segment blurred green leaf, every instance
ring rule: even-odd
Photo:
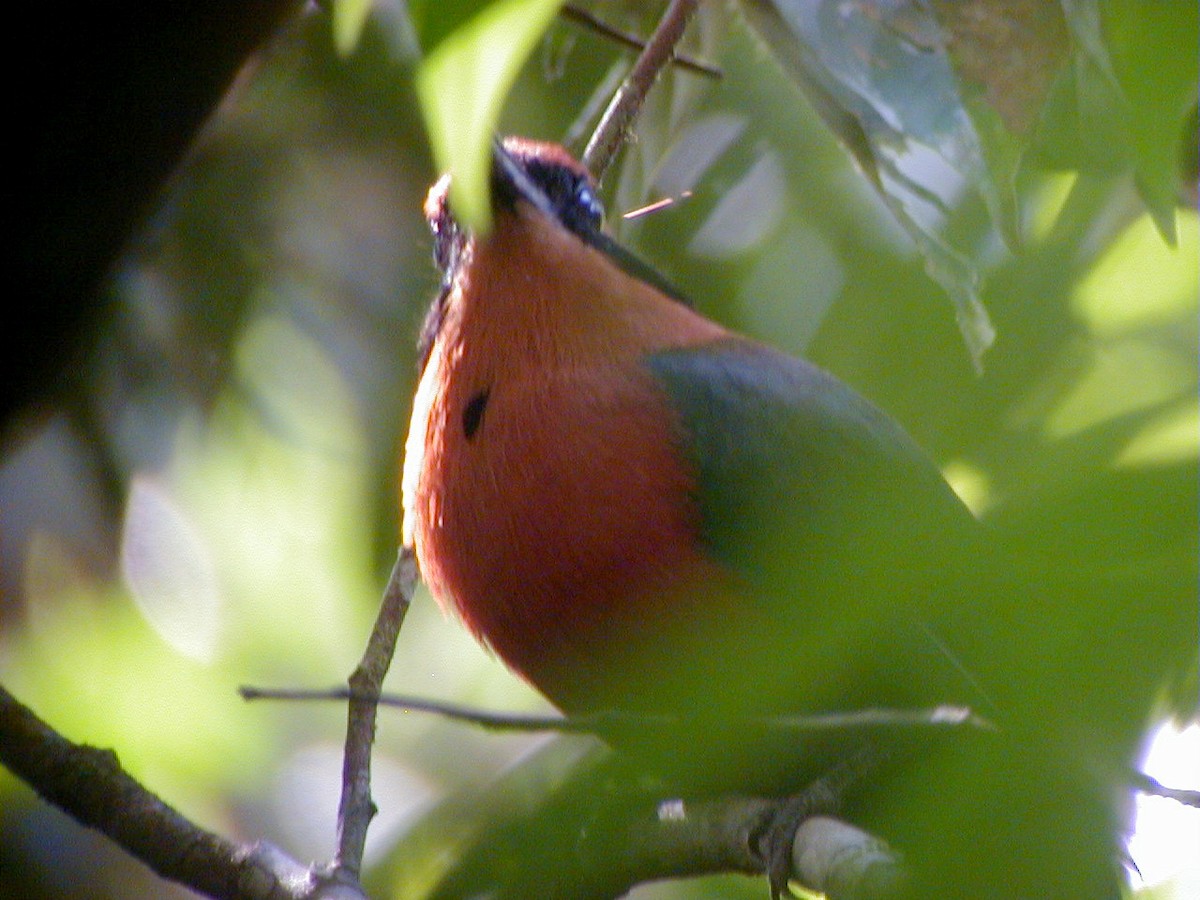
[[[494,5],[495,0],[415,0],[407,4],[411,21],[421,48],[426,52],[430,52],[449,36],[490,5]]]
[[[1195,110],[1200,73],[1198,5],[1190,2],[1167,2],[1147,3],[1136,0],[1105,0],[1102,5],[1104,33],[1116,78],[1126,98],[1123,121],[1128,134],[1139,191],[1163,237],[1172,243],[1175,238],[1175,210],[1179,195],[1180,131],[1186,116]]]
[[[457,217],[471,229],[486,230],[490,225],[490,205],[488,198],[490,146],[503,103],[526,59],[558,11],[562,0],[500,0],[485,7],[441,40],[422,63],[417,74],[417,87],[434,157],[440,171],[453,173],[452,196]]]
[[[5,670],[5,683],[67,737],[93,745],[119,748],[122,763],[186,810],[214,802],[207,795],[215,785],[245,785],[269,753],[269,741],[263,739],[264,710],[251,710],[236,698],[225,672],[182,656],[163,641],[119,588],[42,598],[22,642],[15,650]],[[62,551],[47,540],[33,548],[39,567],[62,565]],[[242,760],[238,767],[227,766],[230,758]]]
[[[352,52],[357,45],[368,17],[373,5],[373,0],[335,0],[332,9],[332,21],[335,47],[340,55],[345,56]]]
[[[1130,156],[1127,133],[1124,122],[1127,115],[1126,102],[1116,78],[1104,34],[1104,28],[1097,0],[1061,0],[1072,50],[1070,64],[1056,84],[1047,99],[1035,146],[1037,161],[1043,167],[1100,173],[1113,173],[1128,167]]]
[[[588,784],[589,791],[572,793],[574,810],[598,796],[594,773],[608,757],[608,752],[590,738],[552,736],[542,740],[512,766],[483,783],[472,783],[451,792],[398,841],[377,871],[380,895],[421,898],[473,896],[482,886],[494,891],[496,879],[531,872],[526,864],[533,853],[548,852],[546,835],[527,828],[557,792],[577,781]]]

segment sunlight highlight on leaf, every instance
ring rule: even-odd
[[[127,502],[121,549],[121,571],[139,609],[147,621],[164,640],[182,654],[202,662],[210,662],[217,645],[221,622],[221,602],[214,565],[205,543],[184,512],[160,484],[144,475],[134,478]]]
[[[1193,359],[1166,353],[1158,342],[1146,339],[1127,338],[1100,345],[1094,351],[1087,367],[1070,389],[1060,398],[1046,418],[1044,428],[1047,435],[1055,439],[1077,434],[1090,427],[1130,413],[1151,409],[1195,392],[1195,364]]]
[[[486,231],[490,226],[490,205],[488,199],[490,146],[504,101],[521,68],[561,5],[561,0],[501,0],[486,7],[432,50],[417,71],[416,86],[438,171],[452,172],[454,180],[451,190],[456,217],[473,230]]]
[[[1139,431],[1121,451],[1113,462],[1116,468],[1132,468],[1193,460],[1200,456],[1200,409],[1196,408],[1195,399],[1190,398],[1152,421]]]
[[[1150,215],[1142,216],[1127,228],[1079,284],[1072,297],[1072,308],[1094,333],[1103,336],[1122,334],[1159,323],[1171,322],[1197,308],[1200,282],[1196,261],[1200,253],[1200,219],[1192,212],[1180,214],[1175,248],[1167,246]]]
[[[334,0],[332,8],[332,22],[335,48],[342,57],[347,56],[354,51],[360,39],[369,14],[373,6],[373,0]]]
[[[975,515],[979,516],[988,510],[994,499],[988,473],[983,469],[964,459],[949,461],[942,469],[942,474],[958,496]]]

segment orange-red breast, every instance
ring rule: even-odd
[[[494,227],[486,236],[467,233],[453,220],[445,177],[432,188],[425,206],[444,283],[427,320],[423,372],[415,398],[403,476],[404,535],[434,596],[502,659],[566,712],[625,710],[679,713],[705,724],[695,742],[664,753],[743,773],[767,764],[761,747],[747,746],[728,723],[754,713],[842,711],[868,707],[967,703],[990,715],[1004,688],[979,651],[993,623],[976,615],[969,579],[980,549],[981,529],[929,459],[896,423],[843,383],[816,367],[739,336],[695,312],[663,279],[602,233],[600,209],[589,174],[557,146],[510,138],[495,148],[492,174]]]

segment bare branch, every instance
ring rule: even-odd
[[[637,117],[648,93],[664,67],[674,58],[676,47],[699,4],[699,0],[671,0],[658,25],[604,114],[584,152],[582,163],[599,181],[625,140],[629,129]]]
[[[414,554],[410,548],[401,548],[383,595],[381,607],[361,662],[349,679],[349,697],[348,722],[343,763],[343,783],[338,815],[338,845],[333,867],[338,878],[354,885],[358,882],[368,826],[376,811],[370,792],[370,769],[378,700],[382,684],[391,662],[400,628],[410,605],[417,578],[417,568]]]
[[[661,738],[663,734],[690,733],[704,726],[684,715],[615,710],[571,716],[506,713],[490,711],[441,700],[391,693],[361,694],[342,686],[325,689],[274,689],[243,685],[238,691],[245,700],[319,701],[374,700],[377,704],[410,712],[424,712],[487,730],[506,732],[549,732],[594,735],[611,743],[627,739]],[[968,708],[957,705],[912,709],[874,708],[826,714],[747,716],[734,720],[737,726],[767,737],[803,738],[824,734],[859,740],[863,735],[902,734],[906,732],[952,731],[957,729],[994,730],[994,725]]]
[[[1164,785],[1156,779],[1145,773],[1135,771],[1130,774],[1130,779],[1136,790],[1143,794],[1171,799],[1183,805],[1200,809],[1200,791],[1187,789],[1172,788]]]
[[[83,825],[96,829],[162,876],[210,897],[246,900],[289,900],[316,896],[317,881],[306,868],[268,844],[241,845],[230,841],[191,822],[124,771],[113,751],[74,743],[62,736],[0,686],[0,761],[48,802],[65,811]]]

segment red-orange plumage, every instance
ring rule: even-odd
[[[570,709],[604,696],[622,638],[650,628],[657,617],[674,615],[679,592],[717,575],[715,566],[699,554],[694,477],[679,446],[677,420],[662,389],[640,362],[646,353],[666,347],[692,346],[726,336],[723,329],[619,270],[606,257],[543,216],[517,204],[487,238],[472,238],[444,304],[440,327],[417,392],[404,472],[405,540],[415,546],[425,579],[436,597],[456,610],[472,631],[562,707]],[[466,418],[478,415],[477,429],[469,437]]]

